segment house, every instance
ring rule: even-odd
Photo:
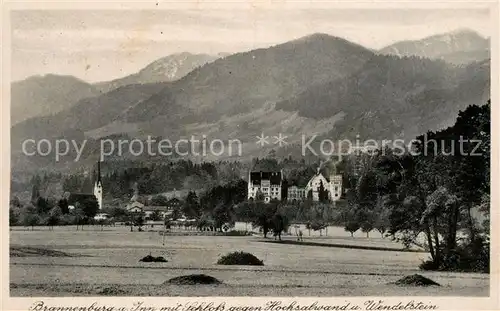
[[[310,179],[307,185],[305,190],[307,195],[311,190],[312,194],[312,201],[319,201],[319,192],[320,186],[322,183],[324,190],[328,191],[328,199],[331,201],[336,201],[341,198],[342,190],[342,175],[332,174],[328,179],[321,173],[319,169],[318,169],[317,173]]]
[[[143,214],[146,219],[149,219],[154,213],[158,213],[158,214],[162,219],[172,214],[172,210],[171,210],[166,206],[146,206],[143,204],[139,202],[132,202],[131,204],[127,205],[127,210],[129,213],[136,214]]]
[[[151,218],[151,217],[154,213],[158,213],[161,219],[163,219],[166,217],[171,215],[172,214],[172,210],[169,210],[167,206],[144,206],[142,210],[144,212],[145,216],[146,219]]]
[[[249,171],[248,192],[248,200],[255,199],[260,195],[264,196],[263,197],[265,203],[269,202],[274,199],[277,200],[281,200],[282,194],[283,176],[281,171]]]
[[[137,201],[134,201],[127,204],[126,209],[128,212],[133,213],[141,213],[143,212],[144,204],[141,203]]]
[[[168,209],[169,210],[180,209],[182,206],[182,201],[175,197],[166,202],[166,206]]]
[[[296,201],[305,200],[307,196],[307,194],[306,189],[302,187],[298,187],[297,185],[293,185],[287,188],[287,200],[292,201]]]
[[[109,215],[106,213],[99,213],[94,216],[94,220],[105,220],[109,218]]]

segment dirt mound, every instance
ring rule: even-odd
[[[395,282],[395,284],[400,285],[425,286],[439,286],[441,285],[437,283],[430,279],[418,274],[414,274],[414,275],[407,276]]]
[[[162,256],[156,257],[149,255],[146,256],[139,260],[141,262],[167,262],[167,260],[163,257]]]
[[[191,285],[204,284],[206,285],[211,284],[222,284],[222,282],[215,278],[207,275],[201,274],[192,274],[194,275],[189,275],[181,276],[170,279],[163,284],[187,285]]]
[[[226,255],[222,257],[218,260],[217,264],[222,265],[255,265],[262,266],[264,265],[263,261],[259,260],[257,257],[252,254],[244,252],[234,252]]]
[[[64,252],[48,249],[42,248],[14,246],[10,246],[10,257],[36,257],[40,256],[53,257],[73,257],[75,256]]]

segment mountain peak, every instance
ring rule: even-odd
[[[380,54],[386,54],[400,56],[416,56],[434,59],[442,59],[454,64],[464,64],[489,58],[490,45],[489,40],[483,37],[475,31],[467,28],[459,28],[446,33],[436,34],[419,40],[398,42],[384,48],[379,51]]]
[[[447,33],[455,36],[476,36],[484,39],[486,39],[477,32],[469,28],[458,28],[454,30]]]
[[[333,40],[337,40],[340,38],[324,33],[314,33],[312,34],[311,34],[304,36],[292,41],[298,42],[303,41],[318,41]]]

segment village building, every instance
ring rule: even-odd
[[[94,220],[107,220],[109,218],[109,214],[105,213],[99,213],[94,216]]]
[[[292,201],[301,201],[306,199],[307,197],[307,193],[305,188],[297,186],[298,185],[291,185],[293,186],[289,186],[287,190],[287,200]]]
[[[145,205],[142,203],[137,201],[133,201],[126,205],[126,210],[131,213],[140,213],[142,212]]]
[[[171,215],[174,212],[171,210],[169,210],[167,206],[144,206],[142,210],[146,219],[150,219],[153,215],[153,214],[158,213],[159,217],[162,219],[166,218],[166,217]]]
[[[173,211],[175,209],[180,209],[182,206],[182,201],[175,197],[167,201],[166,205],[167,209]]]
[[[83,193],[66,193],[62,196],[68,201],[68,210],[73,210],[79,205],[89,200],[97,200],[99,210],[103,209],[103,190],[101,177],[100,166],[100,161],[97,164],[97,173],[95,178],[93,190],[89,188],[91,188],[91,183],[83,189]]]
[[[248,192],[248,200],[254,200],[261,196],[266,204],[272,200],[281,200],[282,196],[283,176],[281,171],[249,171]]]
[[[326,178],[318,169],[317,173],[310,179],[306,187],[306,194],[310,192],[312,193],[312,201],[319,201],[319,191],[322,184],[324,190],[328,191],[328,200],[332,201],[336,201],[340,199],[342,195],[342,175],[333,174]]]

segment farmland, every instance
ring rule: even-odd
[[[88,226],[76,232],[75,227],[55,227],[52,231],[45,227],[35,227],[33,231],[25,228],[13,228],[10,235],[11,250],[10,265],[11,296],[90,296],[94,295],[175,296],[358,296],[366,295],[489,296],[489,275],[484,274],[418,271],[418,265],[429,255],[422,252],[389,251],[272,243],[268,243],[260,236],[233,237],[229,236],[167,236],[163,247],[161,236],[155,231],[133,232],[127,227],[96,227]],[[359,232],[353,238],[341,228],[330,227],[328,236],[319,236],[315,231],[310,236],[305,231],[304,242],[320,242],[324,244],[363,246],[386,248],[402,248],[397,243],[382,238],[374,232],[368,238]],[[215,264],[220,257],[232,251],[243,251],[252,253],[264,262],[264,266],[223,266]],[[173,277],[195,273],[203,273],[220,279],[224,285],[202,285],[182,286],[161,284]],[[390,284],[403,276],[419,273],[439,283],[441,287],[413,287]],[[150,253],[154,256],[163,256],[169,261],[165,263],[145,263],[138,260]],[[56,251],[55,255],[26,251],[32,248],[48,249]],[[294,236],[284,236],[284,240],[295,240]]]

